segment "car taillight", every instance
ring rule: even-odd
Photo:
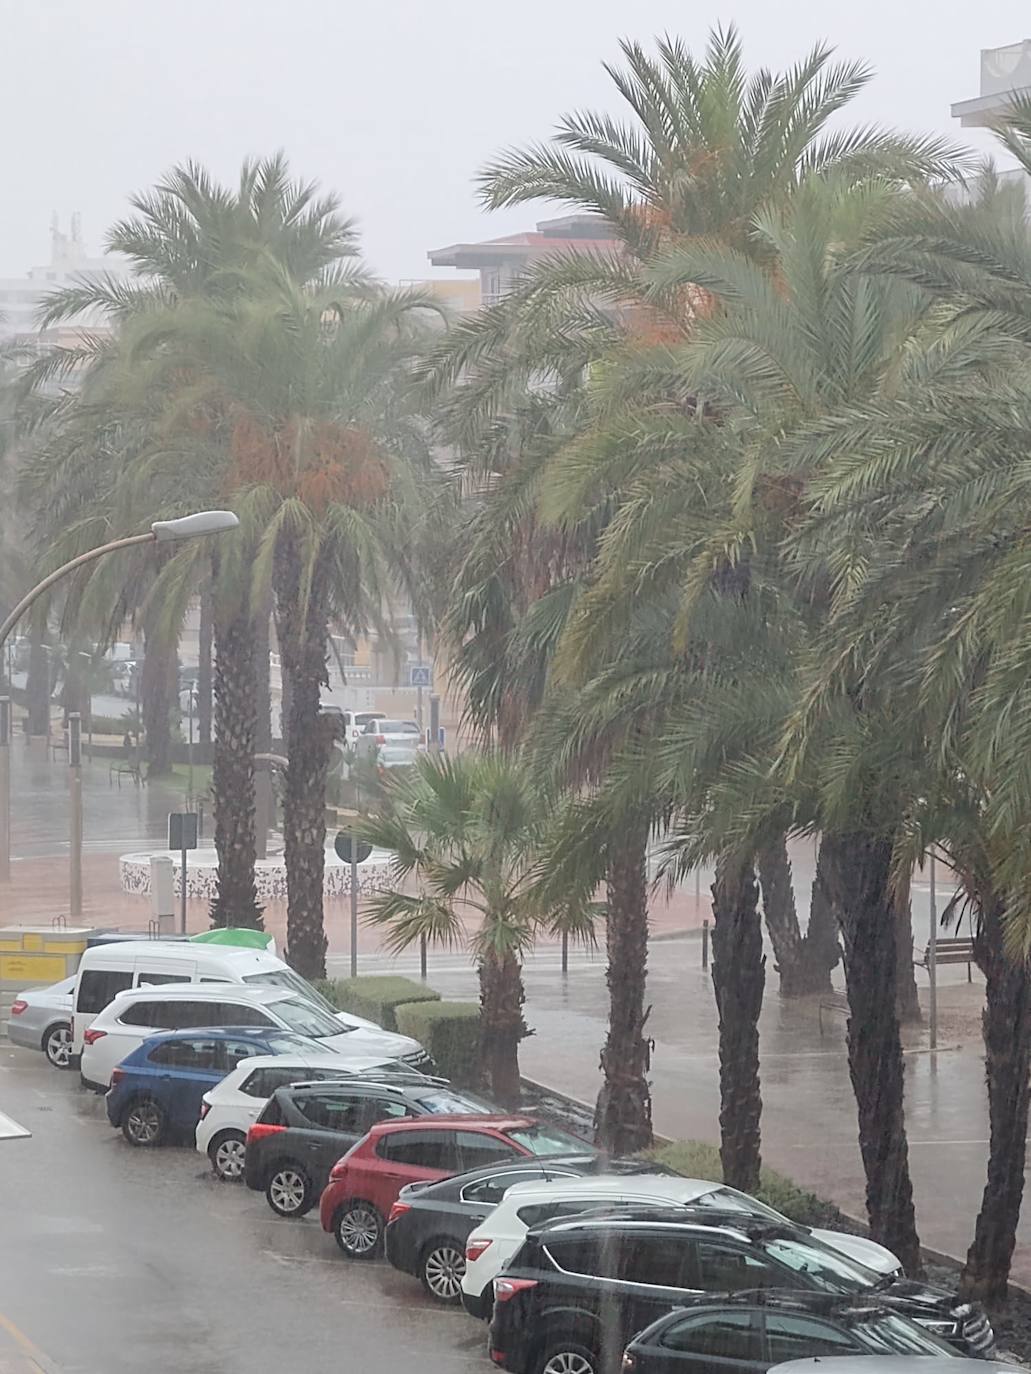
[[[375,743],[382,746],[387,743],[387,739],[385,735],[377,735],[375,738]]]
[[[339,1181],[345,1176],[347,1171],[346,1156],[341,1159],[332,1167],[329,1177],[331,1181]]]
[[[28,1008],[28,1003],[21,999],[17,999],[12,1004],[10,1010],[10,1016],[16,1016],[21,1014]]]
[[[537,1286],[538,1281],[530,1279],[522,1279],[503,1277],[498,1277],[492,1282],[495,1302],[505,1302],[510,1300],[518,1294],[531,1289]]]
[[[388,1224],[394,1221],[411,1210],[411,1204],[399,1201],[395,1201],[392,1206],[388,1218]]]
[[[110,1087],[113,1088],[125,1078],[125,1072],[121,1069],[116,1067],[116,1068],[112,1070],[110,1081]]]
[[[92,1045],[107,1034],[104,1030],[97,1030],[93,1028],[89,1028],[84,1033],[84,1042],[88,1045]]]
[[[471,1263],[475,1262],[492,1244],[492,1239],[479,1240],[472,1240],[467,1243],[465,1254],[466,1262]]]
[[[258,1123],[252,1124],[247,1132],[246,1143],[255,1142],[288,1129],[283,1125],[278,1125],[263,1123]]]
[[[210,1110],[210,1103],[202,1100],[199,1116],[199,1120],[204,1120]]]

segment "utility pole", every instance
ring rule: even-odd
[[[929,985],[929,1046],[932,1051],[937,1048],[937,1000],[936,977],[937,915],[936,888],[936,866],[933,848],[929,856],[929,891],[930,895],[928,963]]]
[[[70,712],[68,719],[69,792],[70,806],[70,899],[69,908],[71,917],[80,917],[82,912],[82,835],[83,825],[81,759],[81,716],[79,712]]]
[[[11,715],[11,698],[3,695],[0,699],[0,882],[8,882],[10,878],[10,741],[12,720]]]

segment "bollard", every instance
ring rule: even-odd
[[[427,981],[427,940],[425,935],[420,937],[420,975],[423,982]]]
[[[561,972],[563,977],[567,976],[568,972],[568,957],[569,945],[568,932],[563,930],[561,938]]]
[[[702,966],[703,970],[707,970],[709,966],[709,922],[707,918],[702,925]]]

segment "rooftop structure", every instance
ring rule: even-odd
[[[955,103],[951,107],[952,116],[959,119],[962,127],[989,127],[997,121],[1012,103],[1014,97],[1031,97],[1031,39],[1005,46],[981,51],[980,72],[980,93],[978,97]]]

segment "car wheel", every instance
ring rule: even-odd
[[[73,1042],[71,1028],[66,1024],[58,1024],[48,1029],[43,1039],[42,1047],[46,1057],[52,1066],[62,1070],[71,1068]]]
[[[461,1286],[465,1268],[464,1252],[451,1240],[439,1239],[428,1244],[423,1252],[420,1265],[419,1276],[426,1291],[439,1302],[456,1305],[461,1299]]]
[[[124,1115],[122,1121],[122,1134],[129,1144],[140,1147],[154,1147],[161,1143],[165,1135],[167,1126],[165,1114],[159,1105],[152,1098],[141,1098],[132,1103]]]
[[[334,1220],[334,1234],[341,1251],[350,1258],[366,1260],[375,1257],[381,1245],[383,1222],[379,1212],[371,1203],[354,1198],[339,1209]]]
[[[266,1198],[272,1210],[281,1216],[289,1218],[300,1218],[310,1211],[314,1203],[311,1179],[300,1166],[290,1163],[286,1163],[278,1166],[269,1176],[266,1188]]]
[[[598,1374],[598,1362],[596,1354],[588,1347],[571,1340],[553,1341],[544,1348],[535,1367],[535,1374]]]
[[[224,1131],[215,1136],[209,1145],[208,1154],[214,1172],[220,1180],[235,1182],[242,1178],[244,1172],[245,1154],[245,1138],[243,1134],[235,1131]]]

